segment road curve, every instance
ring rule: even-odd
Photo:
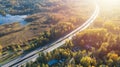
[[[34,61],[38,56],[39,58],[38,52],[45,52],[43,53],[49,52],[61,46],[65,43],[67,39],[72,39],[72,38],[76,33],[80,32],[85,29],[95,20],[99,13],[99,7],[96,3],[96,7],[95,10],[92,15],[86,22],[76,29],[67,35],[61,38],[53,43],[52,43],[48,46],[42,47],[44,48],[39,48],[31,52],[24,56],[21,56],[14,60],[6,64],[1,66],[2,67],[19,67],[21,65],[26,63],[30,61]]]

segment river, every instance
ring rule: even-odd
[[[27,23],[24,19],[28,16],[26,15],[12,15],[8,14],[5,16],[0,15],[0,25],[9,24],[16,22],[18,22],[22,25],[28,24]]]

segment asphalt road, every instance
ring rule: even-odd
[[[99,7],[96,3],[96,7],[95,10],[92,15],[86,22],[76,29],[70,33],[63,37],[62,37],[58,40],[53,43],[52,43],[48,46],[42,47],[44,48],[39,48],[29,53],[24,56],[21,56],[14,60],[6,64],[1,66],[2,67],[19,67],[21,65],[26,64],[26,63],[31,61],[35,61],[36,58],[39,57],[38,52],[40,52],[40,51],[45,53],[48,52],[52,51],[57,48],[61,46],[65,43],[67,39],[72,39],[73,35],[74,37],[76,33],[80,32],[85,29],[92,23],[93,23],[94,19],[95,20],[99,13]]]

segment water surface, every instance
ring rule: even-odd
[[[13,23],[16,22],[18,22],[22,25],[28,24],[27,23],[25,20],[25,17],[26,19],[27,15],[12,15],[8,14],[5,16],[0,15],[0,25]]]

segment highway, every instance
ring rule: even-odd
[[[39,58],[38,52],[44,52],[44,53],[52,51],[57,48],[61,46],[65,43],[67,39],[72,39],[72,37],[76,35],[76,33],[80,32],[85,29],[92,23],[93,23],[93,22],[97,17],[99,13],[99,6],[96,4],[95,10],[92,15],[86,22],[76,29],[70,33],[63,37],[62,37],[56,41],[50,44],[48,45],[50,46],[46,45],[45,47],[41,48],[39,48],[29,53],[24,56],[21,56],[14,60],[13,60],[10,62],[1,66],[2,67],[18,67],[22,65],[28,63],[26,62],[34,61],[38,56]]]

